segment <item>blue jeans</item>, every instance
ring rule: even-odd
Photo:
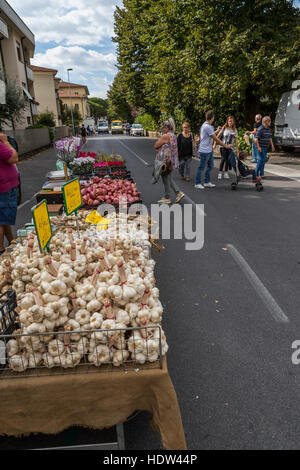
[[[259,153],[256,145],[254,141],[252,143],[252,160],[253,162],[257,162],[258,161],[258,157]]]
[[[267,149],[262,148],[260,153],[259,151],[258,154],[258,158],[257,162],[256,171],[257,177],[262,176],[264,176],[264,170],[265,164],[267,160]]]
[[[210,173],[214,166],[214,161],[213,152],[209,152],[211,153],[199,153],[200,157],[200,164],[197,171],[196,178],[196,185],[201,184],[202,177],[202,173],[206,166],[207,166],[207,168],[205,174],[205,181],[204,179],[205,184],[209,183],[210,181]]]

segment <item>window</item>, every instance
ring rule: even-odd
[[[22,62],[21,46],[19,42],[17,41],[16,40],[16,44],[17,50],[18,60]]]
[[[27,122],[30,126],[31,122],[31,118],[29,117],[27,117]]]
[[[68,109],[68,105],[66,104],[63,105],[63,106],[66,111]]]
[[[75,110],[79,110],[79,104],[75,104]]]
[[[79,95],[79,93],[78,92],[74,92],[75,95]]]

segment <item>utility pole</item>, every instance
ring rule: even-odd
[[[71,91],[70,80],[69,72],[73,70],[74,69],[70,68],[68,69],[67,70],[68,74],[69,90],[69,94],[71,109],[72,126],[72,131],[73,137],[75,133],[74,122],[73,112],[72,103]]]

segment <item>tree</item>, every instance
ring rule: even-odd
[[[72,124],[72,118],[71,109],[67,108],[64,108],[64,106],[61,107],[62,111],[62,121],[63,125],[71,126]],[[76,109],[73,108],[73,114],[74,126],[77,127],[79,126],[82,119],[80,112]]]
[[[56,126],[54,113],[52,112],[46,112],[38,115],[38,117],[35,124],[48,127],[54,127]]]
[[[110,87],[108,93],[108,115],[111,120],[117,119],[121,119],[126,122],[133,122],[133,116],[134,112],[133,107],[129,104],[126,91],[127,87],[122,78],[122,74],[118,73],[115,78],[113,83]]]
[[[0,79],[6,82],[6,105],[0,105],[0,124],[12,124],[13,128],[15,123],[21,121],[23,118],[23,112],[28,104],[28,99],[24,97],[23,91],[15,82],[8,78],[5,81],[5,77],[1,74]]]
[[[95,122],[102,118],[106,119],[108,114],[108,99],[96,98],[97,97],[88,99],[88,103],[90,108],[91,114],[91,115],[95,120]]]
[[[213,107],[222,124],[227,114],[234,114],[240,124],[252,124],[253,116],[259,111],[274,112],[282,92],[288,90],[292,82],[300,73],[299,59],[300,51],[300,10],[289,0],[185,0],[123,0],[123,8],[117,8],[115,15],[115,36],[121,80],[126,86],[126,94],[129,101],[138,107],[142,107],[158,121],[161,116],[161,109],[172,115],[176,112],[185,116],[194,126],[198,126],[206,110]]]

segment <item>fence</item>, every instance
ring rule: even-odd
[[[47,146],[51,144],[50,136],[48,128],[39,128],[37,129],[18,129],[14,131],[6,131],[6,134],[14,137],[18,144],[19,150],[19,155],[23,155],[29,153]],[[69,136],[69,128],[66,126],[63,126],[54,128],[55,140],[57,140]]]

